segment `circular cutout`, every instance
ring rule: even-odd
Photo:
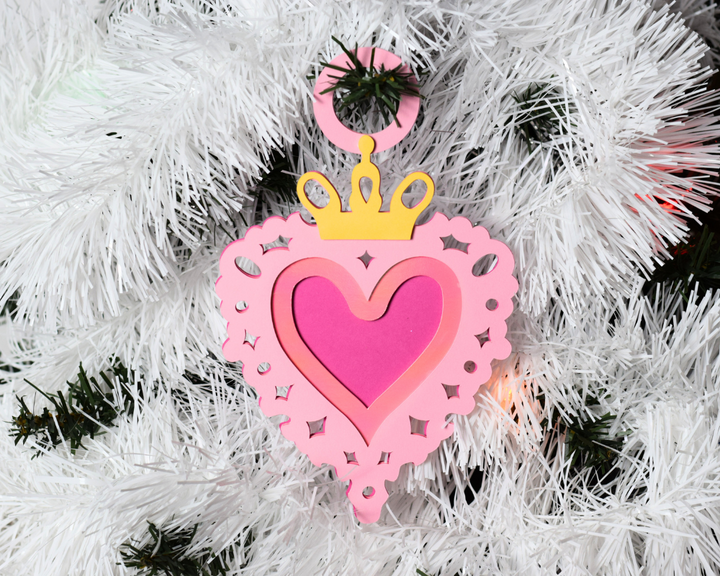
[[[487,300],[485,304],[486,308],[490,311],[492,311],[496,310],[499,304],[497,300],[492,298]]]
[[[464,365],[464,370],[468,373],[473,373],[475,372],[477,368],[477,364],[473,361],[466,361]]]
[[[245,301],[238,301],[235,306],[236,311],[239,312],[244,312],[248,307],[248,303]]]
[[[364,498],[368,499],[372,497],[375,493],[375,489],[370,486],[368,486],[363,489],[362,493],[364,497]]]
[[[319,126],[328,139],[337,146],[351,153],[360,154],[360,149],[358,145],[362,134],[352,131],[340,122],[335,112],[333,104],[333,92],[320,93],[333,85],[333,79],[329,77],[331,73],[336,74],[331,68],[325,67],[319,76],[314,89],[314,112]],[[401,100],[398,108],[397,117],[399,125],[393,120],[390,125],[381,131],[370,135],[375,142],[374,152],[378,153],[390,148],[402,140],[409,132],[417,117],[420,106],[420,98],[416,96],[404,95]],[[379,66],[384,64],[386,68],[393,68],[403,63],[398,56],[376,47],[373,64]],[[364,66],[369,66],[373,48],[363,47],[356,50],[357,57]],[[331,60],[330,64],[341,67],[349,68],[352,64],[344,53]]]
[[[257,369],[258,373],[262,375],[265,374],[270,371],[271,367],[271,366],[268,362],[264,362],[260,364],[259,364]]]

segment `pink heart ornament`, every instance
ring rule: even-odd
[[[476,405],[475,394],[491,373],[490,360],[506,358],[512,349],[505,336],[517,282],[512,275],[514,260],[504,243],[490,239],[486,230],[459,216],[450,220],[440,213],[414,229],[412,241],[321,240],[317,228],[295,213],[286,220],[277,216],[247,230],[245,237],[230,244],[220,257],[220,277],[215,285],[229,334],[222,351],[229,361],[242,361],[244,379],[258,391],[260,406],[267,416],[286,415],[280,431],[316,464],[331,463],[340,479],[349,482],[347,495],[360,522],[377,522],[388,495],[386,483],[397,478],[401,466],[409,462],[419,464],[453,431],[453,424],[446,421],[447,414],[468,414]],[[403,323],[393,316],[396,296],[398,304],[427,306],[432,318],[438,301],[434,296],[421,305],[414,284],[417,278],[440,287],[443,297],[441,317],[432,339],[409,367],[405,365],[434,329],[430,319],[401,362],[386,362],[392,371],[404,371],[397,379],[393,373],[374,379],[375,384],[364,392],[361,380],[345,374],[310,333],[302,317],[297,328],[294,315],[329,298],[323,293],[313,305],[308,294],[293,298],[293,289],[278,289],[283,278],[294,286],[311,277],[327,283],[322,291],[337,290],[335,303],[328,302],[328,324],[347,322],[340,308],[346,305],[355,321],[381,327],[386,320],[389,334],[402,329]],[[311,265],[306,274],[291,278],[290,268],[313,258],[337,264],[337,276]],[[490,271],[478,277],[472,271],[477,260],[495,254],[496,262]],[[296,363],[297,355],[287,353],[281,341],[294,332],[297,336],[299,354],[308,356]],[[452,274],[436,274],[420,262],[421,257],[445,266]],[[278,317],[291,320],[292,331],[276,326],[275,307],[285,307]],[[239,262],[249,258],[260,268],[260,273],[248,273]],[[466,246],[462,249],[446,248],[444,241],[450,235]],[[453,279],[456,296],[444,297],[447,277]],[[335,337],[342,341],[350,327],[338,326]],[[291,241],[286,247],[270,247],[281,236]],[[374,257],[368,265],[359,258],[366,252]],[[336,357],[351,353],[349,341]],[[412,422],[424,423],[424,430],[413,430]],[[407,262],[415,261],[416,270],[404,269]],[[453,317],[458,324],[453,330],[446,329]],[[366,335],[372,338],[378,333],[368,326]],[[435,341],[444,331],[448,341],[440,346],[442,339]],[[317,369],[317,380],[308,370],[308,365]],[[307,287],[318,289],[314,279]],[[394,397],[395,407],[387,405]]]

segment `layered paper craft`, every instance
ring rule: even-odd
[[[433,199],[434,185],[430,176],[418,171],[407,176],[394,191],[388,211],[383,212],[379,170],[370,157],[377,148],[389,149],[408,133],[419,111],[419,97],[404,96],[398,111],[399,126],[394,123],[378,134],[366,135],[353,132],[339,122],[332,107],[332,94],[321,94],[330,81],[326,68],[315,86],[315,115],[322,130],[334,144],[362,156],[353,171],[347,211],[343,211],[340,194],[323,174],[308,171],[298,182],[298,196],[317,224],[306,223],[298,212],[284,218],[272,217],[248,230],[244,238],[228,245],[220,259],[220,277],[216,286],[229,335],[222,349],[228,361],[242,361],[244,379],[259,392],[261,408],[267,416],[287,415],[281,432],[317,465],[332,464],[339,478],[349,482],[347,494],[361,523],[377,521],[388,495],[386,483],[396,479],[401,465],[422,463],[454,429],[448,415],[469,413],[475,407],[475,394],[491,375],[491,360],[506,358],[510,353],[506,323],[518,285],[512,274],[514,262],[509,248],[466,219],[435,214],[423,226],[414,224]],[[426,185],[425,197],[411,209],[403,204],[402,194],[417,180]],[[329,194],[329,202],[321,208],[309,200],[305,187],[313,180]],[[399,58],[376,48],[375,63],[397,66]],[[373,182],[367,201],[359,187],[362,177]],[[371,48],[360,48],[356,55],[365,66],[370,60]],[[342,67],[349,65],[345,54],[331,62]]]

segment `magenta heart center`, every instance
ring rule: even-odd
[[[443,305],[441,288],[434,279],[424,276],[411,277],[396,290],[383,314],[375,320],[364,320],[354,315],[341,291],[328,278],[313,276],[298,282],[293,294],[293,314],[298,332],[307,347],[326,369],[367,407],[368,407],[408,369],[430,344],[440,325]]]

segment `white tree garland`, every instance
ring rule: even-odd
[[[0,575],[130,574],[118,552],[125,541],[147,539],[147,521],[173,529],[199,525],[194,548],[236,549],[231,565],[237,574],[442,574],[709,574],[720,571],[720,302],[712,292],[687,302],[659,287],[656,299],[642,295],[645,277],[685,235],[689,208],[706,210],[717,190],[706,176],[720,168],[715,96],[705,90],[720,41],[713,3],[688,0],[669,7],[635,1],[563,0],[460,2],[401,2],[118,0],[96,5],[76,0],[9,0],[0,7],[0,305],[17,294],[16,319],[4,318],[2,360],[17,368],[0,390]],[[331,38],[389,49],[429,72],[424,81],[423,120],[400,147],[377,156],[388,189],[413,169],[429,172],[436,181],[435,210],[468,217],[508,244],[515,254],[520,288],[508,329],[514,352],[477,396],[476,412],[456,420],[456,434],[421,466],[404,468],[378,524],[359,526],[343,494],[346,486],[326,468],[316,468],[263,416],[238,369],[221,361],[225,330],[214,291],[219,253],[254,220],[252,190],[274,150],[300,146],[296,173],[319,169],[334,181],[346,180],[353,162],[326,141],[313,119],[310,75],[338,51]],[[10,432],[18,395],[43,406],[24,378],[52,393],[75,375],[80,361],[91,374],[105,367],[114,355],[135,371],[139,407],[73,455],[63,445],[32,460],[31,441],[16,446]],[[610,433],[626,436],[613,479],[603,484],[571,469],[563,435],[542,422],[554,416],[592,418],[608,412],[617,415]],[[562,130],[530,152],[518,131],[517,95],[540,82],[556,90]],[[463,494],[475,469],[483,481],[469,503]],[[271,202],[264,211],[285,215],[300,208]]]

